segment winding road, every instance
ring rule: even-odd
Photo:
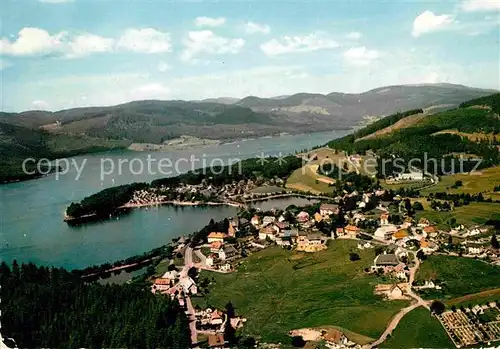
[[[191,338],[192,344],[197,343],[197,333],[196,324],[195,311],[190,298],[187,294],[185,298],[187,310],[186,313],[188,315],[190,331],[191,331]],[[180,274],[180,279],[187,278],[189,269],[193,266],[192,258],[193,248],[188,245],[184,251],[184,266]]]

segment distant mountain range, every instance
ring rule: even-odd
[[[220,139],[230,139],[254,137],[283,133],[301,133],[350,128],[363,123],[368,124],[387,115],[416,108],[425,108],[427,115],[445,109],[453,108],[466,101],[491,94],[495,91],[448,84],[410,85],[385,87],[358,94],[331,93],[326,95],[306,93],[270,98],[262,98],[251,96],[242,99],[218,98],[199,101],[136,101],[115,106],[78,108],[54,112],[42,111],[29,111],[18,113],[0,113],[0,182],[24,179],[20,165],[25,157],[44,157],[53,158],[126,147],[133,143],[161,143],[181,135],[189,135],[203,138]]]
[[[427,85],[405,85],[384,87],[357,94],[339,93],[321,94],[305,93],[269,98],[250,96],[238,100],[226,97],[207,99],[200,101],[161,101],[157,100],[137,101],[115,106],[79,108],[51,112],[41,111],[28,111],[20,113],[0,113],[0,121],[25,127],[45,129],[50,132],[136,142],[160,143],[168,139],[186,135],[215,139],[233,139],[269,135],[283,132],[296,133],[321,131],[350,128],[364,121],[368,121],[397,112],[417,108],[431,108],[444,109],[454,107],[465,101],[490,94],[494,91],[449,84],[429,84]]]

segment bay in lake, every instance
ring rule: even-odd
[[[207,207],[181,207],[167,206],[137,209],[128,214],[113,220],[88,224],[78,227],[71,227],[62,221],[65,208],[72,202],[78,201],[91,194],[108,187],[134,182],[148,182],[166,175],[159,173],[153,174],[146,171],[136,174],[127,166],[123,166],[121,174],[115,171],[112,175],[101,176],[101,166],[105,158],[117,165],[120,159],[130,162],[134,158],[145,162],[148,156],[154,159],[168,158],[172,161],[192,158],[205,159],[207,163],[216,158],[226,161],[265,155],[289,154],[307,148],[323,144],[333,139],[345,135],[348,131],[339,131],[256,139],[209,147],[168,152],[151,152],[113,151],[104,153],[81,156],[72,158],[79,166],[85,162],[81,176],[76,180],[77,170],[73,167],[58,179],[53,175],[34,180],[8,184],[0,186],[0,259],[11,263],[13,259],[23,262],[31,261],[37,264],[60,266],[71,269],[114,261],[145,252],[170,242],[172,238],[198,230],[207,224],[212,217],[216,221],[236,214],[236,208],[223,206]],[[191,169],[191,164],[187,162],[178,162],[178,171],[183,172]]]

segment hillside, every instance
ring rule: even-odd
[[[499,149],[500,118],[497,112],[500,104],[500,92],[483,98],[471,100],[462,104],[458,108],[434,114],[423,114],[421,110],[415,110],[390,116],[375,122],[351,135],[329,142],[328,147],[362,154],[368,150],[373,150],[383,157],[400,157],[408,160],[412,158],[421,159],[425,156],[439,160],[443,159],[445,164],[437,174],[453,168],[452,159],[459,154],[472,154],[482,159],[481,167],[483,168],[498,164],[500,160]],[[463,170],[470,171],[470,166],[474,161],[470,161]],[[469,137],[472,133],[476,137]]]
[[[421,85],[405,85],[382,87],[358,94],[342,93],[335,92],[325,95],[320,94],[300,93],[289,96],[285,96],[278,98],[261,98],[252,96],[241,99],[237,104],[248,107],[257,112],[265,112],[280,115],[281,118],[294,122],[306,121],[324,125],[323,127],[349,128],[370,117],[375,116],[379,117],[410,109],[435,107],[439,109],[456,107],[461,103],[468,100],[490,94],[495,91],[476,89],[463,86],[450,84],[425,84]]]
[[[246,97],[238,101],[231,98],[213,98],[201,101],[161,101],[157,100],[137,101],[114,106],[77,108],[53,112],[41,111],[28,111],[20,113],[0,113],[0,121],[25,127],[42,128],[51,133],[60,134],[81,135],[102,139],[123,140],[140,143],[159,143],[184,135],[188,135],[211,139],[230,139],[262,136],[282,133],[300,133],[342,129],[348,129],[362,122],[400,111],[418,108],[434,107],[441,108],[455,107],[467,100],[488,95],[491,91],[447,84],[398,86],[385,87],[358,94],[332,93],[326,95],[305,93],[272,98]]]
[[[0,158],[0,183],[35,178],[41,175],[35,167],[30,163],[26,169],[34,174],[26,174],[22,169],[22,164],[25,159],[30,158],[36,159],[45,158],[52,159],[76,155],[85,153],[102,151],[114,148],[120,148],[128,146],[128,142],[120,141],[111,141],[102,139],[98,139],[83,135],[52,134],[41,130],[32,129],[24,127],[0,122],[0,152],[2,155]],[[42,172],[48,168],[41,168]]]

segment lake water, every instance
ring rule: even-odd
[[[172,238],[198,230],[207,224],[211,218],[217,220],[237,214],[235,208],[222,206],[210,207],[183,207],[163,206],[158,208],[138,209],[118,219],[72,227],[62,221],[65,208],[70,204],[102,189],[116,185],[142,181],[148,182],[166,176],[155,169],[138,173],[138,166],[128,167],[130,161],[146,163],[148,156],[158,161],[166,157],[179,168],[172,175],[192,169],[192,163],[183,159],[200,159],[197,164],[201,165],[204,158],[207,165],[215,158],[225,161],[260,156],[286,154],[323,144],[332,139],[346,135],[345,131],[283,136],[242,141],[230,144],[187,150],[156,153],[118,151],[75,157],[70,159],[79,166],[85,164],[80,178],[76,180],[77,170],[72,166],[68,173],[57,178],[53,175],[29,181],[0,185],[0,259],[11,263],[13,259],[23,262],[32,261],[38,264],[61,266],[72,269],[123,259],[170,242]],[[112,162],[115,167],[114,174],[101,174],[101,168],[109,169]],[[120,173],[117,168],[120,159],[124,164]]]

